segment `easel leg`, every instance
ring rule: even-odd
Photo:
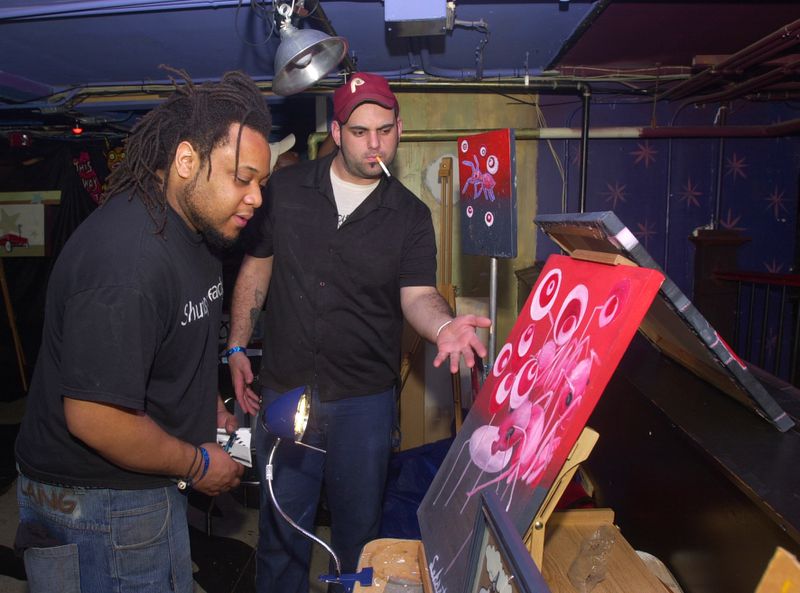
[[[26,364],[25,357],[15,319],[14,312],[4,268],[3,258],[0,258],[0,284],[2,288],[2,293],[5,304],[6,312],[14,343],[19,371],[22,385],[25,392],[27,393],[28,387],[26,372]]]

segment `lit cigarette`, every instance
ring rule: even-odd
[[[387,177],[391,177],[391,174],[388,169],[379,156],[376,155],[376,160],[386,175]]]

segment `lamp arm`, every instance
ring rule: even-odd
[[[285,521],[298,531],[324,548],[331,556],[335,563],[337,576],[341,576],[341,564],[339,559],[335,552],[327,543],[308,531],[304,529],[289,517],[282,509],[276,499],[273,488],[273,459],[278,446],[281,440],[280,438],[275,438],[275,442],[271,450],[267,464],[265,467],[265,474],[271,499],[274,506]]]

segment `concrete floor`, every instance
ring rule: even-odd
[[[210,522],[211,536],[207,535],[209,498],[195,496],[191,498],[188,517],[192,546],[196,593],[255,593],[255,554],[258,532],[258,509],[252,507],[257,505],[258,486],[250,486],[246,490],[219,496],[214,501]],[[18,520],[16,497],[16,480],[7,476],[0,492],[0,593],[28,593],[22,562],[13,555],[13,546]],[[315,545],[310,573],[311,593],[322,593],[328,588],[317,580],[318,575],[328,573],[328,555],[321,547]],[[24,413],[24,398],[5,403],[0,401],[0,427],[12,432]],[[329,541],[329,528],[322,526],[315,531],[323,540]],[[13,454],[4,450],[6,456]]]

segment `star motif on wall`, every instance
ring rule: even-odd
[[[776,186],[772,193],[764,200],[768,202],[767,210],[772,209],[775,219],[779,220],[780,212],[783,211],[788,214],[788,210],[784,204],[784,198],[785,192],[779,190]]]
[[[649,239],[657,235],[654,227],[655,225],[650,223],[646,220],[642,223],[637,223],[638,231],[634,232],[634,234],[640,241],[644,243],[646,249],[648,247]]]
[[[641,143],[637,143],[638,149],[629,153],[636,157],[633,164],[639,164],[640,162],[644,162],[645,167],[648,168],[650,164],[656,161],[655,155],[659,153],[655,148],[650,145],[649,141],[645,140],[644,144]]]
[[[625,192],[626,186],[625,184],[621,184],[617,181],[615,181],[613,186],[609,183],[606,184],[609,191],[601,193],[606,197],[606,201],[611,202],[614,209],[617,207],[618,202],[626,202]]]
[[[18,224],[18,219],[21,214],[20,211],[12,215],[0,207],[0,234],[12,233],[17,234],[19,233]]]
[[[689,177],[679,196],[679,201],[686,202],[687,207],[693,207],[691,206],[699,207],[699,201],[697,198],[703,195],[702,192],[698,191],[698,186],[693,184],[691,178]]]
[[[745,161],[745,157],[738,157],[736,153],[733,153],[731,157],[726,159],[727,164],[726,166],[727,170],[726,175],[733,175],[734,182],[739,175],[745,180],[747,177],[745,170],[748,166]]]
[[[775,258],[770,262],[764,262],[764,266],[768,273],[775,274],[782,273],[783,268],[783,264],[777,262]]]
[[[719,221],[719,225],[723,228],[730,230],[738,230],[743,231],[747,228],[737,226],[741,218],[741,215],[734,217],[731,209],[728,209],[727,218]]]

